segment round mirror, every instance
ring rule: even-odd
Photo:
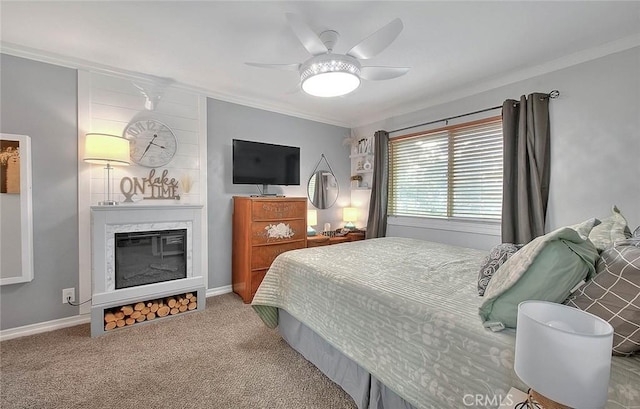
[[[311,203],[318,209],[326,209],[331,207],[337,200],[339,192],[339,186],[333,173],[326,170],[317,170],[310,178],[308,184],[308,197]]]

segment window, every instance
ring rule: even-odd
[[[501,219],[503,163],[502,124],[500,116],[487,119],[443,128],[427,132],[397,137],[390,140],[389,209],[389,214],[395,216],[464,218],[471,219]]]

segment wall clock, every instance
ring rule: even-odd
[[[123,136],[130,141],[130,157],[133,162],[142,166],[154,168],[163,166],[169,163],[172,159],[177,149],[177,141],[175,136],[171,129],[166,125],[154,119],[142,119],[130,122],[124,130]]]

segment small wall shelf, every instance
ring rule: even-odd
[[[374,154],[370,152],[368,153],[362,153],[352,154],[348,157],[353,158],[359,158],[364,157],[371,156]]]

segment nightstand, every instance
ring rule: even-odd
[[[365,238],[364,233],[358,232],[353,233],[348,233],[347,235],[330,237],[322,235],[319,235],[307,237],[307,248],[316,247],[329,245],[362,240]]]

